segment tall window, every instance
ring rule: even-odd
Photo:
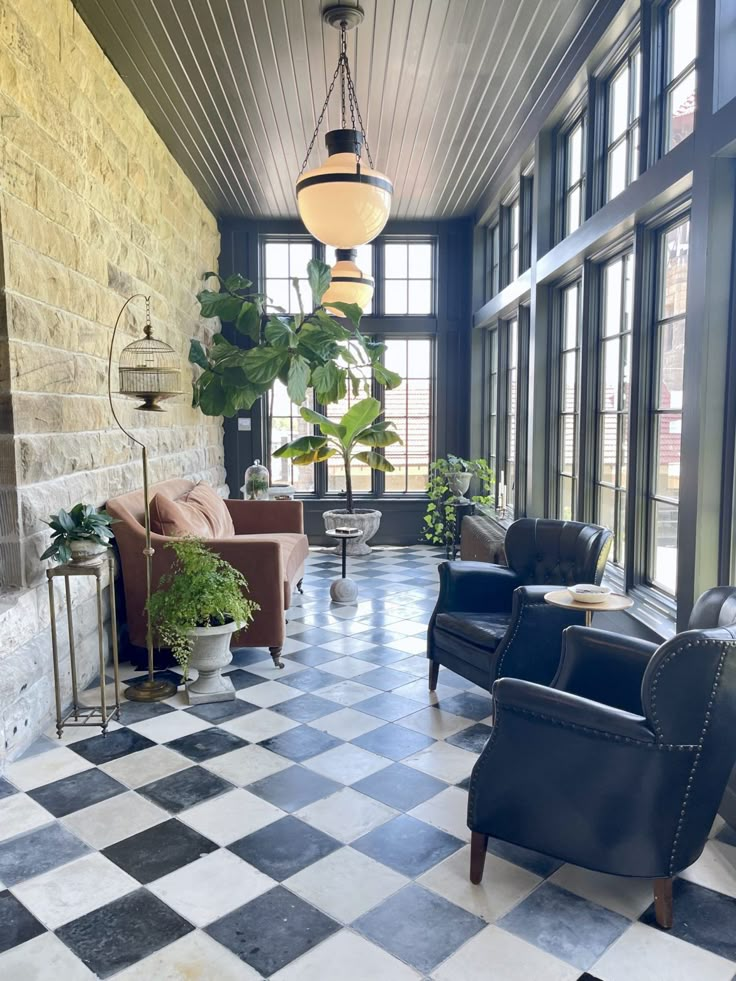
[[[647,578],[670,594],[675,595],[678,546],[678,505],[679,497],[685,330],[689,242],[689,219],[660,234],[658,267],[658,297],[654,340],[655,388],[652,406]]]
[[[508,250],[507,263],[508,282],[512,282],[519,276],[520,262],[520,201],[518,197],[506,208],[507,222]]]
[[[385,492],[390,493],[424,492],[426,488],[432,449],[432,367],[433,347],[431,339],[418,338],[386,339],[385,366],[400,374],[403,380],[399,388],[384,392],[385,417],[395,423],[404,445],[395,444],[386,448],[385,455],[395,468],[394,472],[385,474]]]
[[[294,277],[298,278],[301,297],[305,311],[312,311],[312,299],[307,277],[307,265],[313,256],[312,242],[307,238],[291,238],[278,240],[268,240],[263,245],[263,272],[262,287],[271,303],[292,314],[300,312],[297,293],[292,283]]]
[[[372,244],[365,244],[356,249],[357,254],[354,261],[363,274],[368,277],[374,277],[373,248]],[[335,247],[329,246],[326,249],[326,256],[325,261],[332,267],[337,260]],[[373,301],[371,300],[366,306],[363,311],[364,315],[369,315],[373,313]]]
[[[314,428],[301,418],[299,408],[290,401],[285,385],[276,379],[273,387],[271,399],[271,456],[269,467],[272,483],[284,483],[292,485],[298,492],[313,492],[315,487],[315,473],[314,466],[294,466],[290,459],[273,457],[273,453],[276,449],[298,437],[311,434]]]
[[[384,314],[389,315],[431,315],[434,307],[434,247],[432,242],[423,241],[386,241],[384,248]]]
[[[603,281],[599,352],[599,385],[597,423],[598,438],[596,480],[596,521],[614,531],[614,541],[611,559],[615,565],[623,565],[625,553],[625,512],[628,477],[628,444],[630,393],[630,360],[632,321],[633,253],[628,253],[609,262],[603,267],[602,276]]]
[[[507,322],[506,335],[506,359],[504,380],[506,401],[504,425],[505,467],[499,478],[500,491],[505,500],[499,502],[513,511],[514,506],[517,471],[517,429],[519,364],[518,351],[518,317]]]
[[[487,272],[486,299],[490,299],[498,293],[500,289],[500,243],[499,224],[495,223],[487,232]]]
[[[486,454],[491,468],[496,476],[496,486],[498,482],[497,466],[498,436],[497,430],[498,418],[498,329],[494,328],[486,334],[486,351],[487,357],[486,368],[488,377],[487,392],[486,421],[487,425]]]
[[[558,518],[569,520],[576,518],[576,504],[578,477],[578,456],[580,397],[579,368],[580,352],[580,311],[581,289],[578,281],[561,291],[558,412],[557,483],[556,505]]]
[[[665,24],[666,42],[664,130],[664,147],[665,153],[693,132],[694,118],[696,102],[696,78],[695,63],[697,48],[697,0],[675,0],[667,7]]]
[[[572,233],[579,227],[584,218],[585,152],[585,124],[583,116],[567,131],[564,137],[564,177],[563,200],[563,237]]]
[[[638,175],[639,139],[641,56],[638,46],[628,54],[626,59],[608,81],[607,88],[607,150],[606,154],[607,200],[612,199],[628,186]]]

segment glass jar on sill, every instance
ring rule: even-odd
[[[269,472],[266,467],[260,464],[260,460],[256,459],[253,464],[245,471],[243,492],[245,499],[253,501],[258,500],[267,500],[269,497],[269,489],[270,479]]]

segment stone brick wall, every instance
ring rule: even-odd
[[[224,485],[222,425],[191,409],[189,402],[191,371],[185,359],[190,335],[203,333],[194,296],[202,271],[216,267],[220,241],[216,223],[72,7],[70,0],[0,0],[0,285],[5,286],[0,309],[0,758],[16,755],[51,719],[52,691],[47,596],[41,555],[49,536],[43,518],[80,500],[101,505],[108,497],[142,485],[139,450],[114,426],[106,396],[107,357],[114,321],[125,298],[136,292],[151,294],[153,333],[180,353],[184,395],[167,403],[166,415],[138,413],[126,399],[115,403],[124,425],[148,444],[152,481],[185,475]],[[89,587],[78,580],[74,589],[83,679],[95,676],[94,619]],[[140,334],[146,310],[143,299],[132,303],[117,337],[115,359],[124,345]]]

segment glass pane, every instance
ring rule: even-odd
[[[615,410],[619,408],[620,354],[620,342],[618,338],[614,338],[603,343],[602,348],[603,367],[602,372],[601,400],[600,405],[602,409]]]
[[[649,571],[653,579],[668,592],[674,595],[676,591],[678,543],[678,506],[655,501],[653,511],[653,568]]]
[[[609,488],[603,487],[599,487],[598,500],[598,512],[596,520],[597,523],[613,531],[615,528],[615,492]]]
[[[512,247],[519,244],[519,226],[520,210],[518,201],[510,206],[510,241]]]
[[[408,274],[407,261],[407,243],[386,243],[384,249],[385,276],[389,278],[406,278]]]
[[[277,306],[282,308],[287,312],[291,312],[290,307],[290,285],[288,279],[276,280],[267,279],[265,291],[271,305]]]
[[[561,399],[560,404],[562,412],[569,412],[574,411],[577,405],[577,355],[574,350],[562,355],[561,386]]]
[[[410,278],[423,279],[428,279],[432,278],[432,255],[433,251],[431,243],[415,243],[409,243],[408,274]]]
[[[616,484],[618,440],[618,417],[614,414],[600,416],[600,437],[599,450],[598,479],[607,483]]]
[[[633,256],[629,254],[623,257],[624,294],[623,313],[623,322],[621,326],[621,331],[627,331],[631,330],[631,314],[633,307]]]
[[[629,182],[635,180],[639,174],[639,157],[640,135],[640,129],[637,123],[631,130],[629,141],[630,153]]]
[[[671,149],[693,132],[696,103],[696,74],[694,70],[689,73],[673,88],[668,97],[667,114],[667,150]]]
[[[637,49],[632,58],[631,64],[632,78],[632,85],[631,100],[629,108],[629,121],[632,122],[640,117],[640,89],[641,67],[641,52]]]
[[[386,341],[386,348],[384,356],[384,363],[387,368],[400,374],[403,379],[407,374],[407,342],[403,339],[390,339]],[[390,393],[386,392],[386,397],[389,397]]]
[[[408,341],[409,357],[408,369],[406,375],[411,378],[429,379],[431,372],[431,341],[428,339],[413,339]]]
[[[576,347],[578,342],[578,327],[579,323],[578,310],[579,285],[576,283],[564,291],[563,297],[564,309],[564,335],[563,344],[564,348],[568,348]]]
[[[560,461],[560,471],[569,474],[576,474],[575,460],[576,418],[573,416],[563,416],[561,420],[561,438]]]
[[[399,315],[407,313],[407,280],[389,280],[387,279],[384,284],[385,298],[385,310],[386,314]]]
[[[313,302],[311,290],[307,279],[298,279],[299,291],[299,295],[293,284],[289,282],[289,305],[288,310],[293,313],[297,312],[301,309],[299,301],[301,298],[301,306],[306,314],[313,309]]]
[[[265,278],[270,278],[279,277],[288,278],[289,274],[289,250],[288,243],[284,242],[267,242],[265,246]]]
[[[566,231],[569,235],[576,230],[581,224],[582,207],[582,187],[579,185],[568,192],[567,198],[566,215]]]
[[[628,149],[628,142],[625,138],[609,153],[608,160],[608,198],[611,199],[623,191],[626,186],[626,177]]]
[[[611,81],[609,87],[609,144],[618,139],[626,131],[629,121],[629,68],[626,64]]]
[[[658,408],[681,410],[683,405],[684,344],[685,334],[685,321],[674,321],[661,326],[660,331]]]
[[[312,258],[312,246],[309,241],[304,243],[290,243],[290,276],[305,277],[308,263]]]
[[[657,420],[656,481],[656,495],[675,499],[679,499],[681,420],[680,415],[668,415],[659,415]]]
[[[668,80],[675,78],[695,59],[697,47],[697,0],[678,0],[670,7],[670,30],[669,35],[670,51]]]
[[[431,286],[431,281],[427,280],[408,280],[408,313],[414,315],[426,315],[431,313],[432,308],[431,295],[432,291]]]
[[[519,271],[519,251],[518,246],[512,250],[510,256],[510,279],[514,280],[518,277]]]
[[[569,187],[581,178],[583,169],[583,156],[582,123],[578,123],[570,132],[568,136],[567,159],[567,177],[566,186]]]
[[[559,484],[559,492],[558,517],[563,520],[574,520],[574,509],[573,505],[574,495],[574,482],[572,478],[566,477],[560,477]]]
[[[626,533],[626,518],[625,514],[626,498],[625,494],[621,493],[617,493],[617,497],[618,523],[616,529],[616,539],[614,543],[614,560],[617,565],[623,565],[625,555]]]
[[[664,266],[660,291],[660,318],[666,318],[685,314],[687,301],[687,283],[689,248],[689,220],[669,230],[664,236],[662,243],[663,252],[662,259]]]
[[[622,380],[620,398],[621,408],[625,410],[628,409],[630,402],[630,361],[631,339],[630,335],[627,335],[622,338],[622,363],[621,367],[622,371]]]
[[[623,279],[623,261],[619,259],[605,266],[604,275],[604,304],[603,335],[608,336],[619,333],[621,328],[621,314]]]

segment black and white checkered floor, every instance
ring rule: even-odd
[[[284,671],[276,671],[265,650],[236,651],[231,674],[239,695],[235,701],[188,708],[181,694],[162,704],[123,703],[122,720],[106,738],[71,728],[60,742],[45,736],[0,779],[0,974],[3,981],[79,981],[95,977],[142,981],[273,979],[280,981],[399,981],[430,978],[434,981],[565,981],[590,977],[610,981],[731,981],[736,973],[736,834],[720,822],[702,857],[676,884],[676,927],[667,934],[654,926],[649,882],[595,875],[521,849],[491,841],[483,886],[469,885],[465,784],[489,731],[489,696],[443,669],[436,697],[426,691],[425,632],[437,590],[437,551],[419,548],[379,550],[350,564],[361,593],[357,607],[331,606],[327,587],[338,570],[338,558],[316,549],[310,559],[304,592],[290,612]]]

